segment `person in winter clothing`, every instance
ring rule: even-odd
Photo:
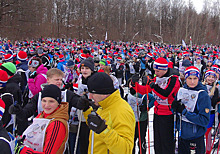
[[[217,78],[216,73],[212,70],[207,70],[205,74],[205,78],[203,84],[204,85],[205,85],[208,91],[208,94],[211,100],[211,104],[210,119],[209,123],[207,127],[207,130],[205,134],[206,138],[206,153],[209,154],[210,154],[212,149],[211,148],[212,141],[211,134],[212,125],[213,125],[215,118],[215,111],[217,103],[220,101],[218,88],[216,86],[216,82]]]
[[[80,65],[80,70],[81,74],[78,79],[77,84],[78,82],[78,89],[77,94],[81,96],[85,95],[87,97],[89,96],[87,83],[89,78],[94,74],[94,63],[92,58],[88,58],[84,60],[83,60]],[[89,128],[86,124],[86,119],[82,116],[81,128],[80,129],[80,136],[79,140],[80,148],[80,153],[83,154],[87,154],[88,150],[89,142]],[[78,110],[78,117],[80,117],[80,114]],[[79,108],[78,105],[77,108]]]
[[[155,71],[156,77],[155,76],[152,80],[149,76],[148,78],[146,86],[142,86],[137,83],[135,87],[135,77],[133,77],[131,86],[136,90],[137,87],[137,92],[141,94],[146,94],[148,89],[148,93],[152,91],[152,93],[156,101],[154,103],[155,108],[154,109],[154,118],[153,122],[154,136],[154,149],[156,154],[162,154],[164,153],[169,154],[173,154],[174,152],[174,142],[173,138],[174,134],[173,127],[173,114],[171,110],[171,105],[180,87],[179,75],[180,74],[173,69],[169,68],[168,67],[168,62],[163,58],[161,57],[157,59],[156,60],[153,65]]]
[[[20,75],[19,74],[15,74],[16,72],[16,67],[13,63],[9,62],[6,63],[2,64],[0,68],[2,70],[6,71],[8,75],[8,80],[6,84],[6,88],[8,91],[9,92],[14,96],[14,101],[17,101],[21,106],[22,102],[22,92],[20,87],[18,86],[22,84],[22,79]]]
[[[20,154],[33,153],[64,153],[68,136],[68,122],[67,122],[69,118],[68,111],[68,103],[66,102],[61,102],[61,92],[60,88],[55,85],[51,84],[51,85],[44,86],[46,87],[42,90],[42,98],[41,102],[43,110],[33,121],[33,125],[32,123],[24,132],[22,136],[25,138],[23,144],[15,146],[15,151]]]
[[[94,100],[96,106],[100,106],[96,113],[92,112],[93,108],[89,107],[89,99],[79,99],[78,105],[79,103],[84,112],[84,116],[90,129],[89,146],[88,153],[90,154],[93,147],[93,152],[93,153],[100,154],[107,153],[111,154],[116,153],[122,153],[131,154],[133,149],[134,141],[135,123],[135,119],[134,114],[131,108],[127,102],[121,98],[119,91],[114,89],[113,82],[109,75],[103,72],[99,72],[92,75],[88,80],[88,89],[90,93],[89,98]],[[94,144],[91,148],[92,135],[94,132]]]
[[[27,84],[28,74],[28,64],[27,57],[27,53],[23,51],[19,51],[21,52],[18,52],[17,56],[17,60],[21,63],[17,64],[16,68],[17,66],[17,73],[21,75],[23,83],[22,87],[21,91],[22,89],[22,94],[25,90],[25,88]]]
[[[29,76],[28,82],[28,86],[30,91],[29,92],[29,98],[31,98],[42,90],[41,85],[47,82],[46,74],[48,70],[47,70],[46,66],[45,68],[44,66],[39,58],[32,58],[29,63],[28,66],[31,73]]]
[[[147,108],[147,97],[146,95],[142,95],[138,93],[136,95],[136,91],[131,87],[129,91],[130,91],[125,99],[129,104],[132,108],[134,112],[135,116],[136,124],[135,130],[134,143],[136,143],[137,138],[138,140],[138,145],[139,149],[140,149],[139,138],[138,121],[140,122],[140,127],[141,143],[142,147],[141,145],[142,150],[141,148],[142,153],[146,153],[146,138],[145,140],[147,130],[148,120],[149,120]],[[148,105],[149,109],[154,106],[154,103],[155,99],[152,94],[148,93],[149,97],[149,103]],[[134,144],[133,151],[132,153],[135,154],[136,144]],[[138,112],[139,114],[140,112],[139,116],[140,116],[138,120]],[[138,107],[137,104],[137,100],[138,102]],[[140,150],[139,151],[140,154]]]
[[[42,47],[38,47],[40,48],[37,48],[37,53],[38,53],[37,57],[41,59],[43,66],[47,68],[49,70],[51,68],[50,63],[49,56],[47,55]]]
[[[57,68],[64,72],[65,72],[65,67],[66,63],[64,55],[60,54],[62,55],[59,55],[59,61],[57,65]]]
[[[191,144],[194,144],[196,153],[205,153],[205,150],[204,135],[207,129],[208,124],[210,119],[211,101],[209,96],[207,92],[207,88],[200,82],[199,81],[200,74],[199,69],[194,66],[189,66],[185,71],[186,84],[181,88],[179,90],[175,99],[172,104],[172,108],[175,112],[179,113],[182,118],[178,119],[177,123],[177,127],[178,131],[181,128],[181,135],[179,138],[180,141],[178,147],[179,145],[178,152],[180,154],[190,154],[190,148]],[[180,119],[181,121],[181,126],[180,125]]]
[[[9,142],[10,142],[10,138],[7,131],[3,126],[2,118],[5,110],[5,104],[3,100],[1,98],[0,100],[0,145],[1,153],[8,154],[12,153],[11,148]]]

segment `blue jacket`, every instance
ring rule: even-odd
[[[57,64],[57,68],[64,72],[64,68],[66,64],[66,61],[61,61]]]
[[[194,88],[189,88],[185,83],[184,88],[191,90],[199,91],[200,90],[205,90],[199,93],[195,108],[193,112],[190,112],[185,109],[184,109],[182,113],[190,122],[186,122],[182,120],[182,122],[181,127],[182,125],[181,132],[181,138],[186,139],[190,139],[188,140],[194,139],[200,137],[204,135],[207,129],[207,124],[208,126],[210,118],[211,102],[210,98],[208,95],[206,86],[204,86],[200,81],[197,86]],[[180,125],[179,120],[178,118],[177,124],[177,128],[179,131]]]

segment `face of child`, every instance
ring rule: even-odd
[[[81,66],[81,68],[80,72],[81,72],[83,77],[86,78],[90,76],[91,76],[92,72],[90,68],[85,66]]]
[[[186,84],[189,86],[187,87],[193,88],[197,86],[199,81],[199,78],[195,76],[192,75],[190,76],[186,79]]]
[[[41,104],[42,102],[42,107],[44,111],[46,114],[50,114],[55,111],[55,110],[59,105],[59,104],[54,98],[48,97],[44,97],[43,99],[42,97]]]
[[[209,75],[206,79],[206,82],[209,84],[213,84],[214,83],[216,79],[213,75]]]
[[[52,84],[56,85],[60,88],[62,88],[62,84],[63,76],[53,75],[53,76],[49,78],[48,76],[47,81],[48,84]]]

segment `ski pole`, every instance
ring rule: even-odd
[[[138,99],[137,86],[137,82],[135,82],[136,90],[136,97],[137,111],[138,124],[138,128],[139,140],[139,146],[140,154],[142,154],[142,150],[141,147],[142,147],[141,144],[142,146],[141,141],[141,137],[140,130],[140,126],[139,117],[140,119],[139,115],[139,111],[138,104],[139,106]]]
[[[75,144],[74,150],[74,154],[76,154],[77,150],[78,141],[79,137],[80,130],[82,119],[83,110],[80,110],[79,115],[79,121],[77,133]]]
[[[148,127],[147,131],[148,135],[148,153],[150,154],[150,132],[149,127],[150,129],[149,124],[149,98],[148,91],[148,87],[146,84],[147,98],[147,114],[148,120],[148,124],[147,129]]]
[[[181,133],[182,125],[181,127],[182,119],[182,112],[180,115],[180,125],[179,134],[178,147],[180,145]]]
[[[214,138],[211,148],[212,150],[213,148],[216,137],[218,133],[218,128],[219,130],[220,122],[217,127],[217,128]]]
[[[176,124],[176,111],[174,111],[174,149],[176,146],[176,129],[177,131]]]

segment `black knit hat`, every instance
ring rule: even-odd
[[[88,84],[88,89],[90,93],[101,94],[110,94],[114,92],[115,91],[113,83],[113,81],[110,76],[105,73],[101,72],[99,72],[94,74],[88,79],[87,86]]]
[[[51,84],[46,86],[45,86],[42,91],[42,94],[41,99],[45,97],[49,97],[54,98],[60,105],[61,103],[61,91],[59,87],[55,85]]]
[[[94,62],[92,58],[90,57],[86,59],[81,62],[80,67],[80,71],[81,69],[81,67],[84,66],[89,67],[93,72],[94,70]]]

